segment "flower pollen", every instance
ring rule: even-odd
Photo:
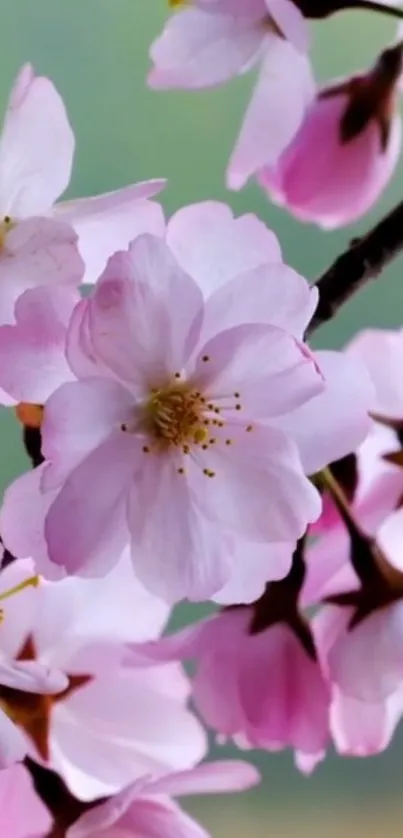
[[[180,383],[175,381],[157,390],[152,391],[149,399],[145,406],[145,413],[144,426],[149,435],[164,449],[175,447],[182,447],[184,453],[188,453],[190,444],[199,445],[204,443],[208,436],[208,425],[204,424],[203,412],[205,408],[204,401],[199,391],[194,391],[187,382]]]

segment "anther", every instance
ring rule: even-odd
[[[150,453],[150,448],[147,446],[143,446],[142,451],[145,453]]]
[[[205,363],[210,361],[210,356],[206,355],[205,354],[202,358],[202,361],[205,362]]]
[[[230,445],[232,444],[232,440],[230,439],[226,439],[225,442],[226,445]]]
[[[180,372],[176,372],[174,375],[174,376],[176,379],[180,379],[181,375],[181,373]]]
[[[210,438],[209,440],[209,444],[212,445],[216,443],[216,438]]]
[[[252,425],[248,425],[246,428],[247,433],[248,432],[252,432],[253,428],[253,426]]]
[[[238,399],[240,398],[240,394],[239,392],[235,392],[234,395],[235,398]]]
[[[241,409],[241,403],[240,405],[239,403],[235,405],[235,410],[240,411]]]
[[[202,450],[207,450],[209,446],[207,444],[203,444],[202,446]]]
[[[123,432],[127,432],[127,425],[126,423],[122,423],[121,426],[121,431]]]
[[[179,467],[177,470],[177,473],[181,475],[184,475],[185,473],[185,469],[183,467]]]

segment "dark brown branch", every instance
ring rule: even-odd
[[[338,257],[331,267],[316,281],[315,285],[319,291],[319,302],[318,307],[307,330],[307,337],[311,336],[316,329],[331,320],[337,313],[342,306],[346,302],[372,279],[376,279],[390,262],[403,250],[403,202],[401,202],[367,234],[351,243],[350,247]]]

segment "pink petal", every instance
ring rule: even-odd
[[[111,259],[91,302],[90,317],[90,332],[92,345],[96,354],[122,380],[138,387],[146,378],[149,387],[153,379],[158,381],[161,375],[181,370],[193,348],[199,332],[203,302],[201,293],[195,282],[182,271],[165,243],[156,237],[144,235],[131,244],[128,254],[119,253]],[[176,299],[180,300],[180,305],[172,302]]]
[[[92,451],[107,440],[111,433],[118,432],[123,424],[131,420],[133,405],[133,397],[119,383],[109,379],[100,377],[65,383],[57,390],[48,401],[45,409],[42,427],[42,450],[45,457],[50,461],[42,485],[46,490],[57,487],[61,483],[63,476],[69,473]]]
[[[112,435],[87,456],[66,480],[47,515],[45,525],[45,533],[50,560],[63,567],[70,573],[79,573],[97,576],[102,575],[116,563],[128,538],[125,520],[125,499],[132,477],[136,452],[136,445],[133,438],[122,433]]]
[[[295,48],[301,52],[307,52],[309,47],[309,31],[307,22],[297,5],[291,0],[266,0],[266,5],[271,16],[285,37]]]
[[[14,661],[10,663],[3,661],[0,662],[0,684],[10,688],[20,690],[24,692],[46,694],[50,695],[59,693],[65,690],[68,685],[68,679],[63,673],[57,670],[53,670],[37,661]]]
[[[270,325],[258,324],[243,324],[224,331],[214,337],[199,350],[192,377],[199,387],[213,403],[218,405],[222,420],[234,420],[236,413],[235,403],[240,402],[239,418],[247,425],[250,420],[261,418],[268,419],[288,412],[302,405],[324,389],[323,379],[314,358],[307,346],[298,341],[282,329]],[[233,395],[239,391],[239,398]]]
[[[49,628],[46,639],[47,643],[54,640],[56,611],[60,611],[60,601],[72,598],[77,588],[81,593],[80,608],[75,611],[70,607],[70,633],[78,637],[86,637],[88,641],[92,638],[96,643],[101,639],[109,642],[141,642],[152,639],[162,631],[169,616],[169,608],[162,600],[151,595],[141,584],[135,575],[129,549],[126,548],[116,565],[105,577],[98,579],[70,579],[53,587],[52,598],[48,597],[52,604],[52,613],[49,619]],[[53,591],[61,590],[60,597],[56,597]],[[105,613],[109,614],[105,622]]]
[[[171,88],[178,87],[192,89],[218,85],[239,74],[257,58],[263,40],[260,21],[237,18],[232,15],[209,14],[193,8],[172,16],[168,21],[162,34],[152,45],[150,53],[154,66],[149,75],[148,82],[153,88]]]
[[[23,760],[26,755],[28,750],[27,741],[25,737],[4,712],[0,708],[0,780],[3,774],[3,770],[17,762]]]
[[[257,784],[260,779],[259,771],[247,762],[235,760],[229,760],[202,764],[190,770],[170,774],[165,777],[151,783],[146,792],[160,793],[172,796],[179,796],[199,794],[210,794],[244,790]]]
[[[246,433],[244,428],[232,425],[230,430],[234,445],[227,446],[218,444],[210,448],[203,461],[192,469],[190,476],[198,505],[209,519],[247,539],[258,542],[277,542],[297,539],[305,530],[308,522],[316,519],[320,513],[320,499],[312,484],[303,475],[295,445],[277,429],[256,425],[252,433]],[[201,471],[206,466],[215,473],[215,477],[209,480]]]
[[[41,489],[42,478],[47,466],[44,464],[18,478],[7,488],[0,513],[0,524],[3,542],[14,555],[20,557],[34,556],[35,562],[35,570],[48,579],[61,579],[64,575],[63,570],[49,561],[44,531],[44,527],[46,515],[55,497],[55,492],[43,493]]]
[[[372,407],[373,411],[389,417],[394,417],[400,419],[403,415],[403,383],[400,373],[403,363],[403,330],[366,329],[358,334],[348,345],[347,352],[360,360],[366,367],[373,381],[375,388],[375,398]]]
[[[229,579],[224,586],[213,598],[214,602],[224,605],[247,604],[256,601],[264,592],[267,582],[285,578],[291,566],[292,555],[295,547],[295,543],[271,543],[261,544],[243,540],[238,537],[233,540],[230,554],[232,563]]]
[[[3,617],[0,627],[0,649],[6,660],[11,661],[17,657],[26,640],[27,636],[32,632],[36,619],[38,604],[38,589],[31,585],[20,590],[16,596],[11,596],[0,601]],[[0,595],[17,586],[34,576],[36,570],[32,561],[28,560],[16,560],[0,571]]]
[[[393,695],[386,701],[379,703],[373,703],[358,701],[345,695],[336,688],[331,711],[331,722],[332,734],[337,751],[343,755],[350,756],[367,757],[385,750],[389,744],[401,717],[403,708],[402,695],[398,693]]]
[[[65,355],[65,343],[67,324],[77,299],[74,291],[58,287],[47,289],[39,287],[25,292],[17,301],[15,309],[15,325],[0,326],[0,383],[17,401],[44,404],[53,391],[61,384],[71,379],[72,374]]]
[[[308,60],[288,42],[274,36],[266,37],[266,47],[259,78],[234,150],[228,167],[227,180],[228,187],[235,190],[241,189],[250,177],[265,165],[275,163],[279,156],[293,138],[303,119],[307,106],[313,96],[313,82]]]
[[[129,788],[116,798],[103,804],[88,812],[78,820],[67,833],[67,838],[97,838],[101,833],[107,838],[121,838],[122,832],[120,822],[121,818],[124,835],[140,835],[144,838],[158,838],[162,835],[166,838],[209,838],[208,833],[197,824],[190,816],[183,812],[171,801],[162,799],[142,798],[136,793],[136,789]]]
[[[378,545],[383,552],[389,563],[399,571],[402,572],[403,568],[402,542],[403,526],[403,510],[399,509],[390,513],[382,524],[377,532],[377,541]],[[402,498],[400,494],[398,501]]]
[[[90,302],[88,298],[83,298],[76,306],[70,320],[69,327],[66,338],[66,355],[70,366],[77,378],[92,378],[99,375],[104,378],[105,370],[100,362],[97,362],[91,342],[89,327]]]
[[[168,222],[166,240],[174,255],[183,269],[196,281],[206,297],[237,276],[253,270],[262,265],[281,263],[281,250],[276,236],[255,216],[250,214],[235,218],[230,208],[221,202],[206,201],[185,207],[176,212]]]
[[[289,267],[279,262],[278,264],[267,264],[240,275],[228,282],[209,297],[206,304],[202,335],[202,339],[206,340],[218,333],[243,323],[263,323],[283,329],[301,340],[316,307],[318,296],[315,288],[310,289],[306,280]]]
[[[102,195],[62,203],[55,207],[56,217],[66,221],[74,228],[78,235],[80,252],[86,267],[83,283],[95,282],[105,267],[108,258],[117,251],[126,249],[130,242],[143,233],[150,233],[163,237],[165,230],[164,214],[160,205],[148,200],[164,188],[166,181],[156,180],[141,183]]]
[[[247,735],[253,745],[262,746],[266,742],[268,747],[289,746],[305,753],[316,754],[325,747],[328,737],[328,721],[329,693],[318,663],[308,656],[301,643],[288,626],[277,625],[252,639],[255,648],[242,658],[242,677],[240,681],[240,689],[247,725]]]
[[[343,353],[322,351],[315,354],[324,376],[325,386],[322,392],[287,415],[275,420],[275,424],[293,438],[297,444],[306,473],[313,474],[331,462],[339,459],[356,449],[368,433],[371,423],[369,415],[374,396],[373,386],[364,366]]]
[[[195,504],[191,485],[184,474],[178,474],[176,461],[171,457],[162,458],[152,454],[143,456],[143,467],[138,473],[130,495],[129,524],[132,542],[132,556],[137,574],[140,580],[151,592],[169,602],[176,602],[184,598],[198,601],[206,599],[222,587],[228,576],[228,545],[226,537],[200,514]]]
[[[47,834],[52,825],[52,820],[49,812],[34,790],[33,783],[27,770],[22,766],[14,766],[0,772],[0,808],[1,816],[0,821],[2,832],[8,838],[27,838],[27,836],[41,836]]]
[[[341,634],[335,642],[328,655],[328,661],[332,678],[346,695],[361,701],[377,702],[387,697],[401,685],[403,678],[403,658],[402,649],[403,627],[403,613],[401,603],[396,603],[372,614],[352,630]]]
[[[130,782],[147,774],[160,775],[169,771],[191,767],[203,757],[206,749],[205,735],[202,726],[177,698],[169,694],[169,681],[175,680],[179,668],[176,664],[157,669],[163,678],[154,678],[154,670],[116,670],[94,680],[84,689],[76,691],[65,703],[59,704],[55,711],[54,737],[57,748],[55,752],[55,769],[61,771],[71,790],[81,799],[91,799],[118,791]]]
[[[3,214],[18,219],[47,213],[53,203],[66,188],[70,179],[74,149],[74,137],[62,99],[51,81],[44,77],[35,76],[31,68],[26,65],[20,72],[11,95],[0,141],[0,202]]]
[[[75,288],[81,280],[85,268],[78,252],[76,234],[67,224],[44,218],[31,218],[18,224],[7,233],[5,246],[0,257],[0,323],[14,323],[14,305],[20,295],[26,290],[40,286],[63,286],[69,288]]]

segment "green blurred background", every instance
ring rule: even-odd
[[[279,235],[286,260],[311,279],[318,275],[351,238],[372,224],[385,210],[402,197],[402,165],[378,207],[357,226],[327,235],[310,226],[300,225],[269,204],[255,185],[236,195],[225,192],[224,170],[254,79],[250,76],[217,90],[197,93],[155,93],[145,87],[149,45],[161,28],[168,12],[166,0],[35,0],[0,0],[2,12],[0,34],[0,104],[3,108],[14,76],[22,63],[31,60],[37,71],[52,78],[64,97],[77,138],[77,154],[69,196],[95,194],[146,178],[166,176],[170,183],[162,198],[168,213],[183,204],[208,198],[225,199],[237,213],[255,211]],[[225,798],[193,803],[191,807],[218,838],[235,835],[309,836],[313,838],[340,836],[401,836],[402,796],[401,748],[397,739],[386,755],[366,760],[343,760],[331,755],[308,781],[295,771],[290,754],[258,756],[257,761],[264,774],[261,789],[238,798]],[[348,12],[313,29],[313,58],[320,81],[364,67],[393,35],[395,25],[381,16]],[[402,325],[403,315],[402,263],[396,263],[380,280],[347,306],[334,324],[318,333],[317,344],[339,346],[358,328],[368,325]],[[0,451],[1,479],[3,486],[25,466],[18,428],[11,415],[0,416],[2,439]]]

